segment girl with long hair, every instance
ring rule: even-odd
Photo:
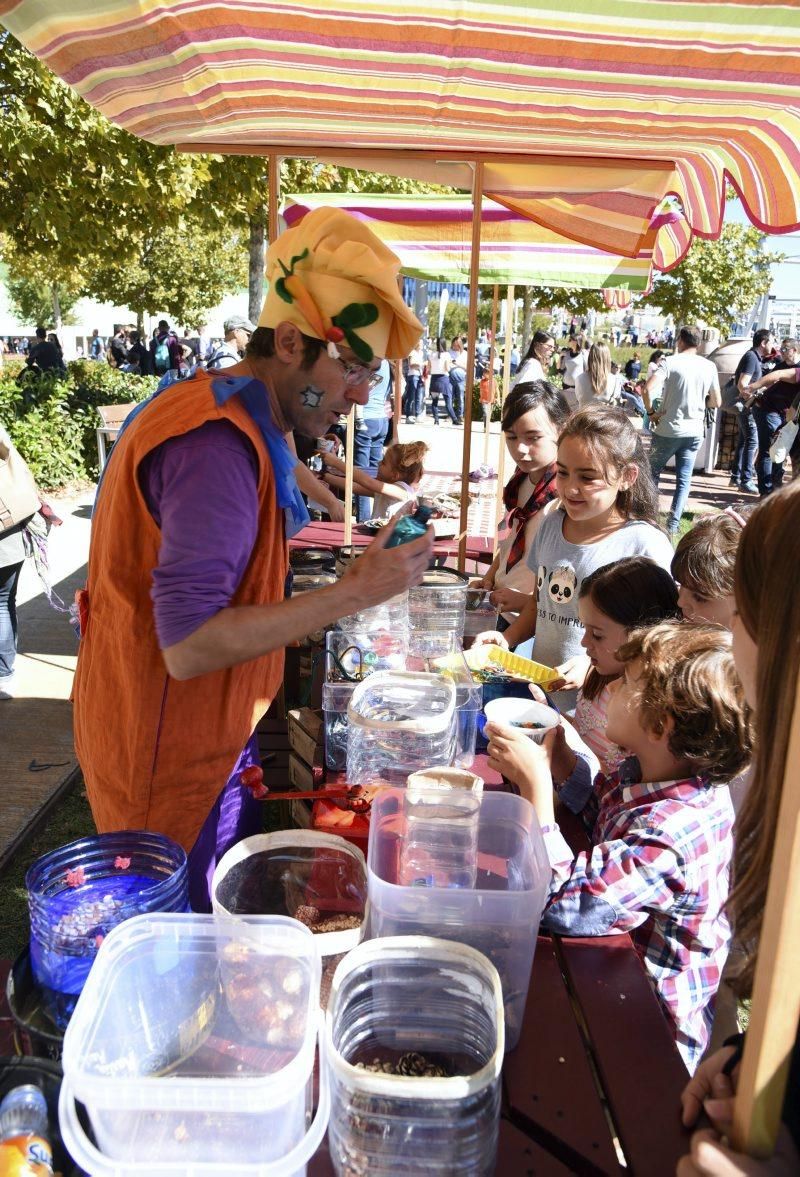
[[[576,393],[578,401],[581,406],[597,401],[609,403],[613,400],[616,383],[611,372],[611,352],[604,342],[593,343],[589,351],[586,370],[578,374],[576,381]]]
[[[554,337],[546,331],[537,330],[534,334],[514,385],[547,379],[556,345]]]
[[[638,433],[621,410],[598,404],[584,407],[567,420],[559,436],[555,482],[562,505],[543,520],[531,546],[528,561],[537,578],[536,588],[523,610],[504,635],[495,630],[478,638],[512,648],[535,635],[534,657],[559,671],[553,698],[561,709],[573,709],[590,664],[580,645],[584,633],[577,606],[582,581],[593,571],[625,556],[645,555],[667,570],[674,552],[657,522],[657,497]]]

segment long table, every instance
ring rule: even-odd
[[[334,549],[344,545],[344,523],[322,522],[311,522],[289,541],[290,548],[323,548]],[[475,535],[466,535],[466,558],[472,561],[489,564],[492,560],[493,542],[490,537]],[[442,538],[434,541],[434,554],[439,562],[458,556],[458,538]],[[352,530],[351,545],[358,547],[364,547],[372,541],[373,535],[359,530],[355,525]]]
[[[644,1177],[673,1177],[678,1159],[688,1151],[689,1134],[680,1124],[680,1095],[689,1077],[646,971],[628,934],[587,939],[539,935],[519,1044],[506,1057],[503,1069],[503,1102],[496,1172],[499,1177],[625,1174]],[[566,813],[558,815],[566,836],[576,850],[585,838],[580,823]],[[334,1172],[325,1144],[308,1167],[311,1177],[326,1177]],[[478,755],[472,768],[490,788],[502,787],[502,779]]]

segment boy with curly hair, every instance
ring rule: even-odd
[[[616,654],[626,671],[611,687],[606,736],[631,754],[618,771],[606,779],[589,749],[571,736],[572,747],[567,744],[563,726],[552,730],[541,747],[510,728],[487,724],[490,764],[516,783],[538,811],[552,870],[549,898],[542,925],[556,933],[583,936],[629,931],[675,1031],[676,1042],[691,1071],[705,1050],[713,1017],[714,1001],[729,944],[729,927],[723,910],[728,892],[734,816],[726,783],[747,765],[751,750],[750,717],[732,658],[730,635],[716,626],[669,622],[635,632]],[[574,855],[554,819],[553,782],[563,802],[583,816],[592,846]]]

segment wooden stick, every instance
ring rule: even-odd
[[[355,409],[351,409],[346,420],[345,469],[344,504],[345,511],[343,541],[345,546],[351,545],[352,539],[353,482],[354,437],[355,429]]]
[[[800,682],[795,686],[795,698],[768,889],[760,939],[749,1023],[735,1101],[732,1138],[736,1149],[764,1159],[772,1155],[780,1123],[786,1085],[800,1014]]]
[[[506,346],[502,381],[501,386],[501,416],[505,400],[510,390],[510,374],[511,352],[513,346],[515,294],[515,289],[513,285],[509,285],[507,290],[506,313]],[[502,432],[499,440],[498,473],[493,551],[493,558],[496,556],[499,544],[499,527],[505,510],[503,497],[504,487],[504,470],[506,455],[506,450]]]
[[[499,288],[496,283],[493,288],[493,293],[491,327],[491,336],[489,358],[489,374],[492,381],[494,377],[494,361],[496,349],[496,334]],[[492,402],[489,415],[489,427],[485,430],[484,443],[484,465],[489,466],[489,455],[491,439],[491,418],[493,406]]]
[[[462,456],[461,506],[459,527],[462,533],[459,544],[457,566],[463,573],[466,561],[466,536],[468,528],[469,486],[468,478],[471,453],[472,395],[475,378],[475,361],[477,334],[477,313],[479,297],[479,287],[483,178],[483,163],[479,161],[475,165],[473,181],[473,211],[470,268],[470,287],[467,366],[464,413],[464,432]]]
[[[278,212],[280,196],[280,183],[281,157],[271,152],[268,159],[268,239],[271,245],[278,237]]]

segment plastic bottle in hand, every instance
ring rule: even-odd
[[[5,1177],[52,1177],[52,1151],[47,1138],[48,1126],[48,1116],[47,1103],[41,1090],[36,1085],[28,1084],[16,1087],[7,1093],[0,1104],[0,1173]]]
[[[418,506],[415,512],[411,515],[405,515],[399,519],[390,538],[386,544],[386,548],[392,548],[414,540],[425,533],[428,522],[433,512],[433,508],[428,506]]]

